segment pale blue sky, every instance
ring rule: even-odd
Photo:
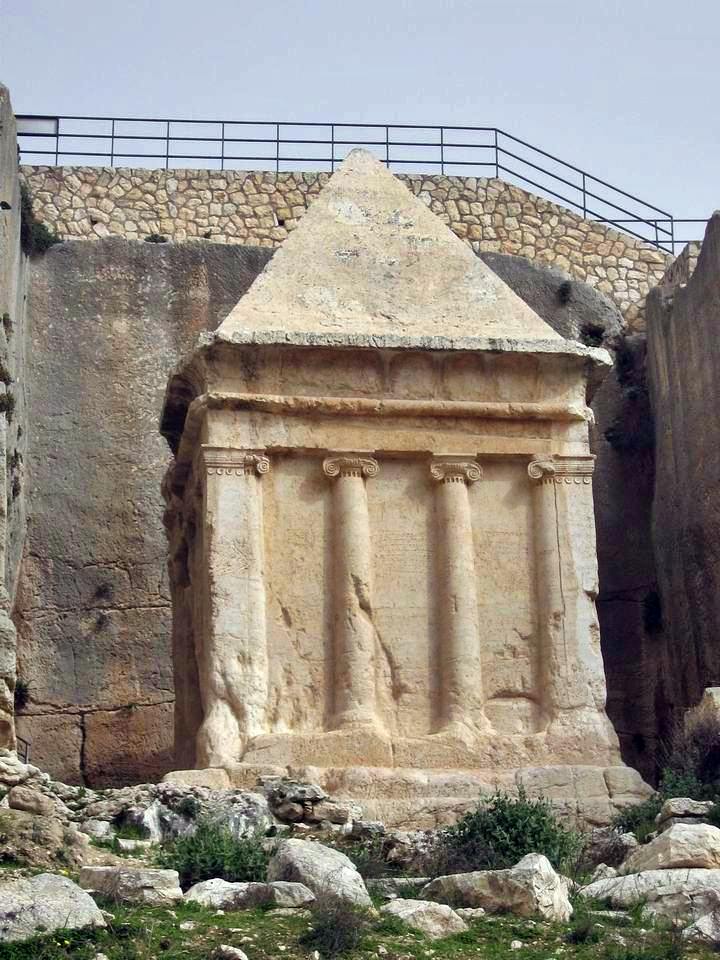
[[[0,0],[0,79],[10,87],[16,112],[205,118],[457,123],[499,126],[679,216],[708,216],[720,203],[719,149],[720,145],[720,4],[715,0],[457,0],[304,0],[214,0],[205,4],[192,0],[120,0]]]

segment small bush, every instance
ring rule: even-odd
[[[194,833],[171,840],[162,847],[158,858],[161,866],[179,871],[181,887],[186,888],[198,882],[218,877],[231,882],[263,882],[266,878],[269,855],[263,846],[260,836],[237,839],[228,827],[209,820],[199,821]]]
[[[476,810],[465,815],[456,825],[445,830],[440,840],[441,852],[445,854],[446,862],[443,866],[448,872],[465,870],[498,869],[512,866],[529,853],[544,854],[555,867],[561,869],[576,857],[581,847],[581,840],[578,834],[566,828],[558,821],[549,802],[543,798],[529,799],[521,787],[516,798],[500,793],[482,802]]]
[[[6,415],[8,423],[12,422],[13,415],[15,410],[16,403],[14,395],[9,392],[0,395],[0,413],[4,412]]]
[[[62,242],[60,238],[43,223],[36,220],[32,204],[32,199],[29,191],[23,183],[21,189],[21,248],[27,256],[43,253],[53,245]]]
[[[21,711],[26,707],[30,697],[30,692],[28,683],[24,680],[20,678],[17,678],[15,683],[14,692],[14,709],[16,713]]]
[[[165,235],[153,233],[144,238],[145,242],[154,243],[167,243],[168,239]]]
[[[357,948],[365,935],[369,932],[372,926],[372,921],[369,911],[337,895],[329,886],[326,890],[319,892],[311,907],[312,916],[310,929],[300,939],[301,944],[318,951],[323,956],[333,957],[351,952]]]
[[[688,712],[683,720],[676,724],[666,749],[664,781],[673,781],[667,784],[675,789],[681,786],[694,792],[682,794],[697,799],[713,799],[720,791],[720,718],[713,708],[701,705]]]
[[[647,838],[648,834],[656,829],[655,820],[666,798],[658,792],[642,803],[622,809],[613,819],[612,826],[622,833],[633,833],[642,842]]]

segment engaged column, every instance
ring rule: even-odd
[[[355,724],[374,723],[376,714],[375,665],[375,635],[372,606],[372,562],[368,508],[365,481],[379,473],[379,464],[374,458],[360,455],[345,454],[327,457],[323,463],[323,473],[333,480],[333,518],[332,546],[333,568],[333,660],[334,698],[332,728],[340,728]]]
[[[430,466],[431,477],[437,482],[436,503],[436,524],[438,551],[438,627],[441,640],[440,655],[440,685],[441,691],[440,714],[443,729],[460,724],[469,727],[485,726],[483,708],[484,702],[481,661],[474,544],[468,486],[482,479],[482,468],[473,459],[434,459]]]

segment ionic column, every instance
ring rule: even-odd
[[[466,726],[484,725],[483,708],[484,703],[473,533],[468,486],[482,478],[482,468],[473,459],[446,459],[434,460],[430,466],[431,477],[436,481],[436,518],[438,553],[438,616],[441,641],[440,656],[441,702],[439,711],[443,727],[459,724]]]
[[[365,479],[376,476],[379,470],[378,462],[371,457],[356,455],[339,455],[326,458],[323,463],[323,473],[333,480],[333,521],[332,544],[333,570],[333,656],[334,702],[332,728],[341,728],[360,723],[366,724],[375,722],[376,703],[375,672],[375,630],[372,618],[372,563],[368,509]]]
[[[202,459],[205,470],[204,506],[204,546],[206,579],[202,616],[204,626],[197,655],[204,716],[198,735],[198,766],[223,766],[240,760],[249,739],[265,731],[268,684],[268,660],[266,636],[266,607],[264,577],[263,513],[261,478],[269,471],[269,459],[260,452],[203,448]]]
[[[535,549],[537,601],[541,639],[541,695],[550,720],[561,712],[586,707],[603,707],[605,695],[604,674],[599,642],[599,630],[595,606],[597,591],[597,568],[592,490],[593,455],[573,457],[550,456],[534,459],[528,466],[529,477],[534,481]]]

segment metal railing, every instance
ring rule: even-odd
[[[610,225],[672,254],[677,246],[695,240],[676,238],[676,225],[706,222],[692,219],[677,219],[662,209],[496,127],[401,124],[267,122],[106,117],[21,115],[17,117],[20,158],[25,163],[78,164],[93,160],[109,166],[176,167],[188,164],[222,170],[236,169],[331,172],[355,146],[370,149],[394,172],[428,172],[460,176],[490,176],[524,187],[581,213],[583,218]]]

